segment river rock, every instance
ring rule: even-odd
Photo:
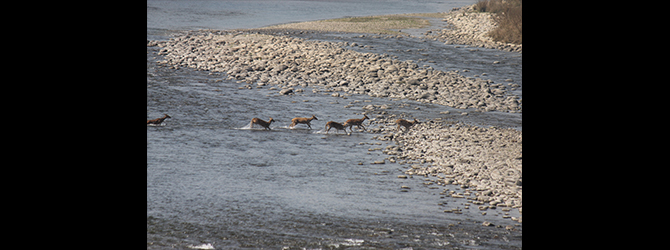
[[[513,102],[505,98],[513,96],[501,89],[497,91],[491,96],[487,96],[494,87],[489,86],[488,82],[465,77],[453,72],[445,72],[419,66],[412,60],[400,61],[389,56],[370,53],[362,53],[343,48],[344,43],[335,43],[323,41],[307,41],[299,38],[281,37],[269,35],[202,31],[192,31],[187,34],[162,43],[148,41],[148,45],[158,44],[164,48],[158,53],[165,56],[162,62],[175,68],[186,67],[217,72],[226,72],[229,79],[236,79],[248,84],[296,86],[301,85],[313,87],[326,86],[326,90],[362,94],[378,97],[402,98],[459,108],[476,108],[485,111],[521,111],[522,104],[520,99]],[[287,89],[283,94],[291,94]]]
[[[447,23],[446,28],[434,30],[424,33],[425,37],[435,39],[448,44],[464,44],[472,46],[490,48],[511,51],[522,52],[522,44],[512,44],[493,41],[493,39],[488,35],[496,26],[493,13],[474,11],[473,5],[459,9],[446,13],[442,21]],[[474,52],[478,49],[471,49],[469,50]]]
[[[293,93],[294,89],[292,88],[286,88],[288,89],[283,89],[280,91],[278,92],[283,95],[287,95]]]

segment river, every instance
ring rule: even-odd
[[[521,114],[495,112],[459,114],[464,111],[438,105],[357,95],[334,97],[326,93],[312,93],[311,88],[292,96],[283,96],[268,87],[249,89],[221,74],[182,68],[176,70],[158,66],[157,47],[147,47],[147,120],[168,114],[172,117],[159,126],[147,126],[147,249],[154,249],[341,249],[376,249],[521,248],[521,226],[515,232],[496,227],[481,227],[482,219],[498,225],[515,224],[508,219],[501,218],[502,211],[489,210],[489,215],[482,216],[476,208],[463,209],[463,214],[443,213],[448,209],[464,207],[465,200],[439,195],[444,188],[431,189],[425,186],[420,177],[406,179],[396,178],[409,166],[392,163],[372,164],[386,157],[379,149],[393,144],[372,140],[373,134],[356,131],[349,135],[332,131],[325,135],[324,126],[327,121],[343,121],[350,118],[361,118],[364,105],[387,105],[389,114],[410,113],[420,120],[440,117],[483,126],[503,126],[521,129]],[[219,29],[260,27],[272,24],[349,16],[425,12],[446,11],[475,1],[388,1],[381,10],[364,10],[379,3],[372,1],[187,1],[147,1],[147,39],[166,39],[185,30],[203,28]],[[514,79],[517,84],[521,81],[521,54],[484,49],[471,51],[464,47],[446,46],[433,41],[402,44],[351,35],[312,35],[309,39],[344,40],[373,45],[374,52],[397,55],[402,60],[418,60],[417,54],[406,49],[440,50],[434,57],[428,56],[425,61],[435,61],[435,68],[466,69],[472,76],[486,73],[491,80]],[[279,121],[272,124],[272,130],[249,129],[249,121],[255,117],[267,120],[270,116]],[[309,130],[304,124],[288,129],[291,118],[317,116]],[[493,58],[518,67],[503,69],[487,66]],[[233,18],[252,20],[242,24],[224,21]],[[463,58],[461,64],[443,58]],[[260,21],[255,20],[271,12],[278,12]],[[521,216],[514,208],[510,216]],[[304,5],[302,10],[286,10]]]

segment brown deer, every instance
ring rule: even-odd
[[[168,116],[170,115],[164,114],[164,117],[160,118],[153,119],[151,120],[147,120],[147,124],[149,124],[160,125],[165,119],[170,118],[172,117]]]
[[[253,118],[251,121],[250,128],[253,128],[253,124],[257,124],[262,126],[263,127],[267,130],[271,130],[270,127],[269,127],[272,122],[275,122],[275,120],[272,120],[274,119],[270,117],[267,123],[266,121],[265,121],[258,118]]]
[[[325,127],[326,129],[326,135],[331,128],[336,128],[336,132],[340,130],[344,130],[345,133],[347,133],[346,129],[344,125],[340,123],[332,121],[328,121],[330,122],[327,122]]]
[[[399,119],[394,122],[399,125],[398,126],[397,128],[399,132],[401,126],[404,126],[406,129],[406,131],[410,129],[409,128],[415,124],[421,123],[415,119],[412,121],[408,121],[403,119]]]
[[[371,119],[364,114],[364,118],[360,119],[350,119],[346,121],[343,125],[344,126],[349,126],[349,129],[353,132],[352,126],[356,125],[359,128],[363,128],[361,129],[365,130],[365,127],[361,124],[363,123],[365,119]]]
[[[313,120],[318,120],[313,114],[311,118],[305,118],[297,117],[292,119],[292,123],[290,124],[289,128],[292,128],[299,123],[306,124],[311,130],[311,126],[310,122]]]

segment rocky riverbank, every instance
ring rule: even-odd
[[[488,80],[468,78],[453,72],[436,70],[428,66],[420,66],[411,60],[401,61],[385,54],[361,53],[347,48],[356,45],[343,42],[310,41],[298,38],[237,31],[192,31],[185,35],[161,42],[148,41],[148,46],[156,45],[162,47],[159,54],[165,57],[159,63],[172,67],[187,67],[215,72],[222,72],[251,88],[254,84],[259,87],[270,85],[281,87],[280,94],[290,94],[295,91],[301,91],[300,87],[311,87],[315,91],[332,91],[409,100],[438,104],[461,109],[473,108],[483,111],[522,112],[522,100],[515,95],[508,93],[505,85]]]
[[[459,44],[496,49],[508,51],[522,52],[522,45],[518,44],[504,43],[495,41],[488,35],[497,25],[492,16],[494,14],[483,12],[475,12],[473,8],[476,5],[471,5],[445,13],[443,21],[448,24],[448,28],[444,29],[437,29],[426,32],[426,37],[429,38],[437,39],[448,44]]]
[[[397,132],[394,120],[398,117],[386,117],[375,121],[380,127],[372,130],[381,134],[375,138],[382,140],[392,140],[396,142],[396,146],[390,146],[382,151],[390,157],[386,158],[391,162],[410,165],[404,173],[410,176],[437,177],[428,184],[447,185],[459,185],[462,191],[457,193],[453,191],[448,194],[452,197],[466,199],[481,210],[494,209],[501,206],[505,209],[516,208],[521,212],[522,204],[522,131],[492,127],[485,128],[458,123],[441,119],[427,120],[413,126],[407,131],[403,128]]]
[[[395,35],[402,36],[407,34],[402,30],[427,27],[431,25],[427,18],[441,18],[442,23],[436,23],[432,25],[446,26],[446,28],[429,30],[423,34],[426,38],[438,40],[447,44],[465,45],[518,52],[522,52],[522,44],[505,43],[494,41],[488,34],[498,26],[491,13],[485,12],[479,12],[474,9],[476,4],[455,9],[449,12],[438,13],[405,14],[347,18],[283,24],[266,27],[259,30],[268,29],[303,30],[330,32],[370,33],[381,35]]]
[[[188,67],[200,70],[225,73],[229,79],[236,79],[242,89],[269,88],[284,96],[302,92],[309,87],[314,93],[333,92],[331,96],[340,97],[340,93],[359,94],[385,98],[413,100],[461,109],[475,109],[482,112],[493,111],[516,113],[522,112],[522,100],[511,92],[520,85],[513,83],[503,84],[483,79],[467,77],[453,71],[441,71],[426,65],[420,66],[412,60],[399,60],[395,57],[384,54],[362,53],[352,49],[359,46],[352,42],[332,42],[307,40],[286,35],[291,33],[279,30],[267,29],[248,31],[214,31],[210,30],[192,31],[166,41],[148,41],[147,46],[161,46],[159,54],[164,57],[158,63],[171,68]],[[410,165],[404,175],[432,177],[436,178],[431,184],[444,185],[459,185],[463,192],[449,191],[448,196],[466,199],[481,210],[494,209],[522,209],[521,175],[522,171],[522,131],[492,127],[484,128],[439,119],[427,120],[414,126],[408,132],[398,132],[393,121],[399,117],[379,112],[381,116],[372,118],[377,127],[370,127],[370,132],[379,134],[376,138],[380,140],[393,140],[397,145],[387,147],[383,152],[389,155],[388,161]],[[521,51],[521,46],[511,45],[494,42],[484,34],[494,27],[488,13],[475,13],[464,8],[446,14],[444,21],[450,23],[451,28],[426,32],[427,36],[448,43],[463,44],[516,51]],[[415,39],[396,34],[379,35],[380,39]]]

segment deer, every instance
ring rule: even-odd
[[[158,118],[150,120],[147,120],[147,124],[149,124],[160,125],[165,119],[170,118],[172,118],[169,115],[165,114],[164,115],[162,118]]]
[[[410,129],[409,128],[415,124],[421,123],[415,119],[412,121],[408,121],[403,119],[399,119],[394,122],[399,125],[398,126],[397,128],[399,132],[401,126],[404,126],[406,129],[406,131]]]
[[[340,123],[332,121],[328,121],[330,122],[327,122],[325,127],[326,131],[326,135],[331,128],[336,128],[336,133],[340,130],[344,130],[345,133],[347,133],[346,129],[344,125]]]
[[[267,130],[271,130],[270,127],[269,127],[272,122],[275,122],[275,120],[272,120],[274,119],[270,117],[267,123],[266,121],[265,121],[258,118],[253,118],[251,121],[250,128],[253,128],[253,124],[257,124],[262,126],[263,127]]]
[[[365,130],[365,127],[361,124],[363,123],[365,119],[371,119],[364,114],[364,118],[360,119],[350,119],[346,121],[343,125],[344,126],[349,126],[349,129],[353,132],[352,126],[356,125],[359,128],[363,128],[361,129]]]
[[[306,124],[311,130],[311,126],[310,122],[313,120],[318,120],[313,114],[311,118],[305,118],[297,117],[292,119],[292,123],[289,126],[289,128],[292,128],[299,123]]]

